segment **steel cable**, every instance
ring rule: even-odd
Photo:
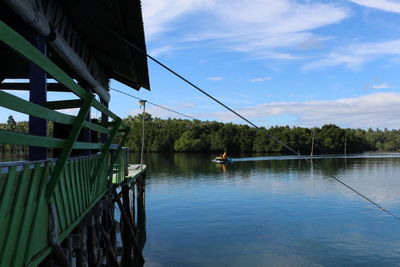
[[[145,51],[134,44],[125,38],[121,36],[113,31],[103,26],[104,29],[110,32],[118,38],[122,40],[127,44],[162,67],[200,92],[213,100],[220,105],[240,118],[249,124],[257,129],[261,129],[261,128],[231,108],[190,81],[161,62],[150,55]],[[328,171],[311,160],[306,158],[283,142],[274,136],[266,132],[266,135],[299,157],[312,165],[321,171],[328,176],[344,186],[370,203],[389,215],[396,219],[400,221],[400,217],[394,214],[390,211],[386,209],[382,206],[366,196],[357,190],[353,188],[336,177]]]

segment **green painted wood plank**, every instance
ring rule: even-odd
[[[116,150],[114,155],[111,159],[110,165],[109,166],[108,173],[112,180],[112,176],[114,165],[116,164],[122,149],[122,148],[126,141],[128,136],[128,135],[127,131],[122,138],[121,142],[117,150]],[[123,166],[119,167],[122,168],[123,168]],[[119,182],[121,182],[120,180]]]
[[[95,143],[79,142],[75,142],[73,146],[73,149],[102,149],[102,148],[104,145],[100,143]]]
[[[40,188],[41,182],[42,173],[45,169],[40,166],[40,164],[36,164],[33,172],[30,178],[32,183],[29,186],[27,199],[23,209],[22,222],[20,227],[18,230],[18,235],[15,247],[11,249],[13,253],[11,266],[23,266],[25,253],[27,246],[28,236],[31,225],[33,222],[33,214],[35,210],[35,198]]]
[[[43,262],[45,258],[49,256],[52,251],[51,247],[46,247],[46,248],[34,257],[30,262],[26,264],[26,267],[36,267],[41,263]]]
[[[89,159],[84,159],[81,166],[82,182],[83,200],[84,208],[86,208],[88,204],[88,198],[87,194],[88,188],[87,184],[88,180],[88,177],[90,177],[90,175],[86,175],[86,161]],[[92,159],[93,161],[95,160],[93,159]]]
[[[73,166],[74,162],[72,161],[70,161],[68,165],[67,163],[66,169],[69,171],[68,180],[70,180],[71,188],[73,199],[73,205],[75,212],[75,218],[77,218],[78,217],[80,213],[78,201],[77,186],[75,182],[76,174],[74,173]]]
[[[27,146],[32,145],[34,144],[35,146],[53,148],[62,148],[63,143],[64,145],[64,140],[60,139],[51,138],[36,136],[32,136],[25,134],[18,133],[1,130],[0,131],[0,144],[23,145]]]
[[[0,131],[0,144],[21,145],[26,146],[35,145],[33,146],[52,148],[63,148],[65,141],[61,139],[36,136],[19,133],[1,130]],[[75,142],[72,149],[100,149],[104,146],[103,144],[93,143],[79,142]]]
[[[87,163],[88,159],[84,159],[82,163],[81,171],[82,175],[83,189],[84,205],[85,209],[87,207],[89,202],[88,195],[88,187],[87,185],[88,181],[88,177],[90,177],[90,175],[88,175],[87,168]]]
[[[81,99],[73,99],[71,100],[52,101],[50,101],[46,102],[45,107],[49,108],[47,109],[56,110],[66,109],[75,108],[79,108],[82,106],[83,102]]]
[[[8,218],[6,218],[6,214],[12,205],[14,200],[14,194],[16,186],[17,186],[20,179],[18,179],[19,174],[16,170],[17,166],[13,166],[9,168],[8,175],[5,186],[4,192],[1,197],[0,214],[0,240],[3,240],[3,242],[0,242],[0,255],[4,249],[6,242],[4,242],[4,237],[6,233],[6,229],[9,222]]]
[[[19,112],[31,115],[40,118],[57,122],[65,124],[72,124],[76,118],[73,116],[54,111],[50,109],[46,108],[34,103],[30,102],[8,93],[0,90],[0,106]]]
[[[64,217],[66,227],[71,223],[72,213],[71,209],[70,204],[69,196],[65,176],[62,172],[59,183],[60,191],[63,203],[64,210],[63,211],[63,215],[59,214]]]
[[[92,130],[95,131],[102,133],[109,134],[111,131],[108,129],[102,126],[95,123],[90,123],[92,122],[85,121],[83,125],[84,127]]]
[[[91,165],[88,161],[87,163],[87,167],[88,175],[89,173],[91,178],[93,171],[93,169],[98,160],[98,157],[93,163],[93,165]],[[88,202],[87,205],[89,206],[92,201],[91,194],[90,181],[90,177],[88,182],[87,185],[88,188],[87,189]]]
[[[65,170],[63,171],[64,175],[64,180],[66,184],[66,188],[68,196],[68,204],[70,208],[71,213],[71,217],[69,223],[69,224],[73,222],[78,216],[79,215],[77,212],[75,205],[74,196],[74,192],[75,188],[73,188],[71,179],[70,178],[69,173],[68,166],[69,165],[65,166]]]
[[[51,168],[51,164],[50,162],[46,162],[46,164],[44,168],[43,174],[40,180],[40,185],[36,199],[35,198],[34,212],[32,216],[32,223],[29,230],[28,239],[25,251],[24,260],[26,265],[30,262],[30,258],[28,256],[33,243],[33,233],[38,231],[38,216],[40,208],[42,205],[44,201],[44,194],[46,186],[50,173]]]
[[[66,208],[63,197],[62,198],[61,183],[56,189],[54,193],[54,202],[57,208],[58,220],[58,225],[59,229],[65,229],[67,226],[66,217],[65,219]]]
[[[50,199],[51,194],[52,194],[57,183],[59,179],[59,177],[70,154],[76,141],[85,120],[90,109],[92,103],[94,99],[94,95],[92,95],[86,99],[83,104],[74,123],[71,128],[70,133],[64,145],[60,155],[57,161],[54,171],[50,180],[47,187],[46,192],[47,199]]]
[[[103,146],[101,153],[101,155],[95,169],[94,168],[94,172],[92,175],[91,180],[91,184],[93,184],[94,180],[95,180],[99,170],[100,170],[101,165],[103,164],[106,157],[109,152],[111,145],[114,140],[119,128],[121,125],[122,121],[121,119],[117,119],[107,142],[106,145]]]
[[[82,177],[82,176],[80,172],[80,165],[82,164],[82,160],[76,160],[78,161],[74,161],[72,167],[73,167],[74,177],[77,194],[78,205],[78,209],[79,213],[83,212],[84,211],[83,204],[82,185],[81,183]]]
[[[12,256],[12,252],[15,248],[15,244],[17,240],[18,235],[17,230],[19,227],[22,219],[23,209],[23,204],[27,194],[29,188],[31,172],[29,165],[25,165],[20,178],[20,182],[17,189],[15,193],[15,198],[13,202],[13,207],[11,211],[10,218],[10,222],[6,228],[4,238],[0,239],[6,241],[3,248],[0,252],[0,266],[11,266]]]
[[[68,224],[69,224],[74,221],[78,214],[75,208],[74,201],[74,193],[73,195],[74,188],[72,187],[71,180],[69,172],[69,166],[68,162],[64,167],[63,172],[63,178],[66,185],[66,190],[68,197],[68,203],[67,205],[71,208],[69,209],[71,212],[71,217]]]

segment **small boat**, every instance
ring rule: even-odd
[[[215,160],[216,163],[223,164],[231,162],[232,160],[231,158],[227,157],[223,158],[225,157],[216,157]]]
[[[215,162],[218,163],[223,164],[228,163],[232,161],[232,159],[228,157],[226,152],[224,152],[221,156],[217,156],[215,159]]]

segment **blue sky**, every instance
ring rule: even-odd
[[[148,52],[155,57],[259,125],[264,126],[281,125],[304,126],[308,127],[334,123],[342,127],[361,128],[400,128],[400,98],[398,72],[400,65],[400,1],[390,0],[340,0],[336,1],[286,0],[142,0]],[[152,91],[143,90],[139,92],[112,81],[113,87],[203,120],[243,123],[237,118],[152,62],[148,62]],[[136,115],[140,110],[136,101],[112,91],[111,109],[121,116]],[[166,117],[177,117],[171,113],[148,105],[148,110],[153,116]]]
[[[398,72],[400,63],[400,1],[378,0],[321,1],[257,0],[174,0],[143,0],[143,10],[148,52],[258,124],[264,126],[279,125],[318,126],[328,123],[334,123],[343,127],[362,128],[375,127],[400,128],[400,101]],[[150,61],[151,92],[141,91],[133,94],[202,119],[239,122],[241,121]],[[125,115],[139,112],[138,107],[128,107],[118,94],[113,93],[114,107]],[[157,108],[150,108],[150,112],[156,116],[175,116]],[[115,84],[116,88],[129,89]]]

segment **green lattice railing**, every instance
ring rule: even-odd
[[[95,99],[93,95],[82,88],[60,68],[45,56],[21,36],[5,24],[0,21],[0,42],[6,45],[30,62],[34,63],[77,96],[80,100],[72,100],[49,102],[46,107],[35,104],[0,90],[0,106],[8,109],[54,122],[71,125],[70,133],[66,139],[37,136],[0,130],[0,144],[33,146],[62,149],[58,159],[36,162],[25,162],[12,165],[0,164],[0,266],[11,266],[38,265],[51,251],[48,239],[49,205],[55,206],[57,215],[57,225],[58,243],[63,240],[107,191],[113,175],[117,177],[117,182],[123,182],[125,169],[117,166],[125,166],[120,152],[129,130],[119,117]],[[109,136],[107,143],[97,143],[77,142],[78,136],[83,127]],[[106,124],[95,124],[85,120],[91,106],[114,120]],[[99,149],[100,153],[86,157],[70,158],[72,149]],[[53,109],[61,108],[76,107],[80,107],[77,116],[67,115]],[[110,154],[110,149],[113,143],[117,138],[120,142],[116,149]]]

